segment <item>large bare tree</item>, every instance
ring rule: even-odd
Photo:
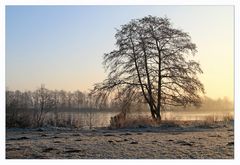
[[[182,31],[182,30],[173,28],[168,18],[163,18],[148,16],[141,19],[135,19],[124,25],[117,32],[115,36],[117,48],[111,52],[104,55],[104,65],[108,71],[108,77],[101,83],[96,84],[91,93],[99,96],[99,101],[104,101],[110,96],[114,99],[118,99],[122,97],[128,97],[128,100],[146,102],[149,106],[150,111],[153,119],[161,120],[161,110],[170,105],[173,106],[185,106],[188,104],[200,105],[201,101],[200,96],[204,91],[203,85],[196,76],[202,72],[199,63],[195,61],[193,57],[197,51],[196,50],[196,45],[192,43],[191,38],[188,33]]]

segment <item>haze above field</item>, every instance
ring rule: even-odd
[[[233,29],[233,6],[6,6],[6,86],[12,90],[35,90],[42,83],[46,84],[46,88],[53,89],[76,90],[87,91],[92,88],[93,84],[101,81],[107,76],[102,65],[102,55],[114,49],[115,40],[114,36],[117,28],[135,18],[141,18],[148,15],[162,17],[166,16],[171,19],[174,27],[182,29],[190,34],[194,43],[196,43],[198,51],[196,58],[200,63],[204,73],[200,78],[205,87],[206,95],[212,98],[217,98],[226,96],[233,101],[233,47],[234,36]]]

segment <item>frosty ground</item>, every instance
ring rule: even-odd
[[[234,127],[233,122],[224,123],[220,122],[213,125],[194,124],[196,125],[188,124],[183,126],[179,125],[160,125],[159,127],[155,127],[119,129],[111,130],[107,128],[100,128],[92,130],[67,129],[51,128],[23,129],[7,129],[6,134],[6,158],[9,159],[140,159],[222,159],[234,159]]]

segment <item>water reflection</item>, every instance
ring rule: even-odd
[[[88,128],[105,127],[109,126],[111,117],[116,115],[118,113],[116,112],[60,112],[56,114],[56,113],[49,112],[46,116],[45,120],[45,124],[46,123],[57,126],[71,126],[81,128]]]
[[[55,123],[51,123],[51,125],[61,126],[61,125],[65,126],[67,125],[76,127],[89,129],[99,127],[105,127],[109,126],[111,117],[115,116],[119,112],[99,112],[93,111],[91,112],[60,112],[56,114],[51,112],[48,113],[46,117],[46,123],[52,122],[56,122]],[[225,112],[206,112],[202,113],[192,112],[166,112],[162,113],[162,119],[165,120],[207,120],[210,118],[215,121],[219,121],[223,120],[227,116],[232,116],[234,115],[233,111],[227,111]],[[149,113],[143,112],[135,112],[127,115],[128,117],[132,117],[136,118],[141,117],[151,117]]]

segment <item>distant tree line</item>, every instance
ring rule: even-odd
[[[39,126],[43,125],[44,120],[47,113],[50,112],[54,113],[56,117],[59,112],[87,112],[100,109],[109,110],[110,104],[99,104],[96,100],[98,99],[92,96],[87,93],[82,92],[78,90],[73,92],[61,90],[51,90],[47,89],[44,85],[40,85],[42,86],[34,91],[25,91],[23,92],[18,90],[14,91],[6,90],[6,115],[7,127],[19,127],[17,126],[23,127],[27,126],[29,121],[27,120],[34,120],[34,126]]]
[[[130,105],[127,99],[112,99],[107,102],[99,102],[99,98],[88,93],[82,92],[78,90],[73,92],[61,90],[49,90],[43,85],[37,89],[33,91],[21,91],[17,90],[13,91],[9,90],[6,90],[6,127],[38,127],[42,126],[47,123],[54,126],[61,126],[68,127],[73,125],[72,119],[64,117],[67,121],[63,121],[62,112],[69,112],[69,114],[77,112],[82,113],[80,112],[88,113],[87,116],[89,116],[89,123],[92,127],[94,112],[100,111],[115,112],[121,112],[124,108],[131,115],[132,112],[138,112],[134,114],[139,114],[142,112],[148,112],[148,105],[145,103],[140,103],[136,101],[132,101]],[[202,106],[197,108],[198,107],[191,106],[181,107],[169,106],[164,109],[167,111],[196,111],[200,112],[213,111],[232,111],[234,108],[233,103],[226,98],[214,100],[205,96],[202,100]],[[46,120],[48,113],[52,115],[51,121]],[[81,121],[74,121],[79,123]]]
[[[40,127],[48,124],[55,126],[61,126],[68,127],[74,125],[72,120],[74,119],[67,117],[76,112],[81,113],[86,113],[89,118],[85,120],[93,121],[94,112],[114,112],[118,113],[124,108],[132,111],[142,111],[143,109],[147,109],[146,105],[141,104],[137,103],[132,103],[130,108],[128,104],[126,108],[126,100],[118,99],[114,99],[103,102],[99,101],[100,97],[94,96],[89,93],[83,92],[79,90],[73,91],[73,92],[61,90],[51,90],[47,89],[44,85],[40,85],[42,86],[33,91],[24,91],[16,90],[14,91],[6,89],[6,127]],[[64,112],[67,112],[68,116],[64,116]],[[88,125],[92,126],[91,121]],[[75,117],[76,120],[79,120],[79,118]],[[78,123],[82,121],[76,121],[74,121]],[[49,114],[51,115],[49,118]]]
[[[62,90],[50,90],[46,88],[42,85],[41,87],[34,91],[25,91],[23,92],[18,90],[14,91],[7,90],[6,93],[6,107],[9,108],[13,107],[15,108],[22,109],[20,108],[27,109],[32,109],[30,108],[39,109],[73,109],[80,109],[84,107],[98,108],[98,105],[96,105],[94,99],[86,93],[84,93],[78,90],[73,92],[69,92]]]
[[[197,110],[199,113],[204,112],[233,112],[234,110],[234,105],[233,101],[229,100],[227,97],[215,99],[209,98],[211,97],[203,97],[202,99],[202,103],[201,107],[195,108],[197,107],[192,106],[188,106],[183,110],[192,111]]]

